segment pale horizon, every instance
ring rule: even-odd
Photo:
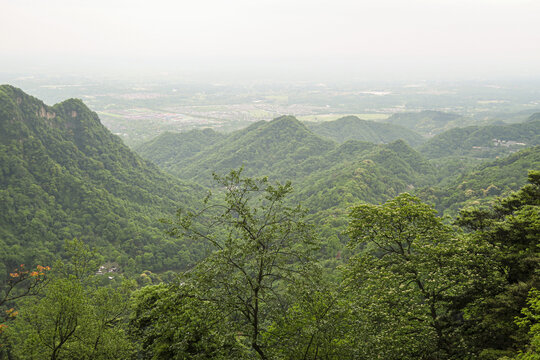
[[[197,2],[101,0],[90,2],[59,0],[1,0],[0,31],[1,73],[40,74],[120,75],[125,76],[181,74],[213,78],[329,79],[388,80],[472,80],[477,79],[540,78],[540,32],[537,22],[540,6],[538,1],[517,0],[431,1],[424,0],[342,1],[337,2],[266,0],[258,1],[236,0],[227,2],[207,0]]]

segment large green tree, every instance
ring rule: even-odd
[[[501,199],[491,208],[471,208],[462,210],[456,222],[469,232],[471,238],[488,243],[497,252],[497,264],[491,269],[505,280],[500,286],[486,289],[488,294],[471,303],[468,308],[468,315],[476,321],[476,326],[470,330],[469,347],[480,347],[482,357],[488,359],[497,359],[502,356],[512,356],[530,340],[525,328],[519,328],[514,321],[515,317],[520,315],[521,309],[526,307],[528,294],[531,288],[540,288],[540,279],[538,271],[540,263],[540,171],[530,171],[528,177],[529,183],[509,196]]]
[[[299,207],[287,205],[285,199],[292,189],[290,184],[270,184],[266,178],[259,179],[243,178],[240,171],[232,171],[224,177],[214,176],[221,191],[222,200],[206,199],[204,207],[197,213],[179,211],[177,220],[171,231],[173,235],[206,242],[214,251],[203,261],[183,275],[183,281],[197,291],[195,296],[218,307],[222,315],[222,319],[228,323],[231,331],[235,333],[239,341],[251,349],[253,355],[262,359],[269,359],[271,350],[268,346],[267,332],[271,325],[286,312],[289,305],[286,288],[293,286],[299,279],[306,279],[310,266],[310,253],[316,245],[310,228],[303,220],[304,211]]]
[[[351,246],[359,253],[351,258],[345,269],[353,315],[357,320],[350,334],[352,343],[361,343],[365,345],[356,349],[356,357],[395,359],[430,359],[463,358],[468,351],[462,348],[463,340],[462,328],[465,323],[462,310],[458,305],[464,295],[476,288],[487,286],[488,282],[495,281],[489,271],[492,261],[489,248],[483,244],[457,235],[452,228],[444,224],[433,209],[409,194],[403,194],[381,205],[362,204],[352,209],[349,230]]]

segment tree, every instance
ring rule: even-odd
[[[515,359],[524,360],[536,360],[540,359],[540,291],[534,288],[530,292],[527,301],[528,306],[522,309],[522,316],[517,318],[516,319],[516,323],[519,327],[527,329],[530,336],[530,342],[524,351],[519,352],[521,353]]]
[[[7,332],[15,354],[22,359],[120,359],[129,357],[132,348],[123,328],[123,318],[127,313],[130,291],[129,286],[111,287],[98,285],[97,264],[92,252],[81,242],[76,239],[67,243],[67,253],[71,255],[71,261],[64,263],[58,261],[50,275],[50,282],[40,297],[24,303],[16,320]]]
[[[477,241],[482,241],[488,244],[496,254],[497,262],[491,269],[505,281],[499,286],[486,289],[486,296],[479,297],[468,306],[468,315],[477,322],[475,328],[471,330],[474,335],[468,339],[472,346],[480,348],[485,359],[497,359],[503,356],[515,356],[516,350],[526,346],[530,339],[524,327],[518,327],[514,321],[527,304],[527,298],[532,288],[540,288],[540,279],[538,271],[540,267],[540,171],[530,171],[528,177],[529,183],[519,190],[500,200],[492,208],[469,208],[461,211],[456,223],[469,232],[469,236]]]
[[[246,350],[236,339],[236,334],[230,331],[230,325],[223,321],[223,317],[217,304],[209,301],[202,301],[195,295],[196,289],[187,289],[185,283],[167,285],[163,284],[147,286],[135,292],[133,300],[133,312],[130,319],[130,334],[133,340],[140,345],[140,355],[144,358],[159,360],[179,359],[238,359],[246,357]]]
[[[16,308],[18,302],[26,298],[36,296],[41,292],[48,282],[47,274],[51,267],[38,265],[34,270],[26,270],[23,263],[18,268],[9,273],[9,278],[0,290],[0,359],[6,352],[10,352],[9,348],[5,347],[3,336],[4,331],[8,328],[8,322],[15,319],[19,312]]]
[[[437,216],[435,210],[409,194],[402,194],[381,205],[362,204],[353,208],[348,232],[351,237],[351,247],[361,251],[352,257],[346,267],[345,274],[350,291],[353,314],[358,320],[352,336],[365,343],[365,347],[358,349],[357,357],[380,357],[388,359],[450,358],[463,356],[462,351],[463,336],[459,331],[464,324],[463,313],[458,303],[468,291],[493,280],[488,271],[492,260],[488,247],[459,236]]]
[[[267,178],[257,179],[243,178],[241,169],[222,177],[213,175],[223,192],[223,201],[211,202],[211,197],[206,197],[203,209],[197,212],[179,210],[177,220],[171,231],[173,235],[205,242],[214,250],[206,259],[189,271],[183,274],[182,281],[191,285],[185,289],[196,289],[196,296],[201,302],[206,301],[218,307],[222,314],[223,321],[227,321],[240,342],[244,343],[262,359],[269,359],[264,333],[275,320],[287,311],[289,303],[285,289],[304,277],[310,261],[310,253],[316,246],[310,227],[303,221],[304,211],[298,206],[292,207],[286,204],[286,197],[292,190],[291,183],[270,185]]]

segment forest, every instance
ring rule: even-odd
[[[99,117],[80,100],[72,99],[50,106],[12,86],[1,85],[0,94],[0,358],[19,359],[540,359],[540,116],[534,115],[524,122],[452,128],[459,120],[458,115],[432,112],[398,114],[378,123],[351,116],[314,125],[286,115],[225,134],[210,129],[162,134],[132,150],[102,125]]]

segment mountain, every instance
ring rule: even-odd
[[[164,169],[173,173],[175,168],[186,166],[190,158],[213,145],[226,137],[226,135],[209,129],[198,130],[198,129],[180,133],[165,132],[148,142],[142,144],[136,147],[135,151],[144,154],[145,158],[159,165]]]
[[[178,165],[173,172],[184,179],[210,185],[211,172],[222,174],[226,173],[232,168],[243,166],[245,174],[252,176],[268,176],[275,180],[291,180],[294,188],[294,201],[302,203],[310,212],[312,220],[326,228],[335,238],[336,229],[343,230],[346,223],[346,214],[350,206],[360,201],[379,203],[391,198],[402,192],[433,184],[435,180],[435,169],[423,156],[412,148],[403,139],[386,144],[377,144],[355,140],[349,140],[340,145],[332,141],[326,140],[316,135],[303,124],[293,117],[285,116],[268,122],[262,121],[242,130],[234,132],[188,159],[177,157],[183,150],[167,150],[172,156],[158,164],[167,170],[172,169],[171,164]],[[157,141],[138,149],[146,151],[160,149]],[[145,151],[140,154],[146,156]]]
[[[188,249],[186,244],[164,237],[164,226],[156,219],[170,216],[180,205],[189,206],[202,189],[196,186],[188,185],[165,174],[155,166],[136,155],[102,125],[96,113],[89,110],[80,100],[72,99],[50,106],[12,86],[2,85],[0,89],[0,255],[2,263],[8,270],[20,263],[37,264],[50,264],[63,247],[64,240],[77,237],[99,250],[104,260],[117,262],[126,269],[139,270],[145,268],[155,271],[181,267],[190,261],[189,256],[197,249]]]
[[[359,201],[374,203],[383,202],[403,192],[412,192],[416,187],[432,184],[434,180],[435,169],[417,152],[409,146],[402,139],[389,144],[366,146],[359,142],[349,141],[326,155],[327,161],[322,161],[328,165],[314,172],[300,181],[297,186],[298,190],[297,198],[303,202],[308,209],[326,210],[332,209],[344,212],[351,206]],[[337,152],[341,161],[333,161]],[[343,156],[346,152],[350,156]]]
[[[435,204],[438,211],[450,215],[455,215],[459,209],[468,206],[478,206],[491,204],[499,196],[503,197],[520,188],[527,183],[528,170],[540,170],[540,146],[525,149],[497,160],[483,163],[475,167],[457,178],[448,185],[421,190],[419,194],[422,198]]]
[[[213,172],[224,174],[230,170],[245,166],[245,175],[252,176],[260,176],[265,175],[278,180],[294,179],[298,176],[297,165],[309,158],[326,152],[336,147],[334,142],[320,138],[307,129],[305,125],[292,116],[283,116],[268,122],[264,121],[257,122],[246,128],[232,133],[216,142],[213,146],[208,147],[189,158],[183,158],[180,151],[171,152],[172,156],[167,159],[163,156],[157,164],[183,179],[211,185]],[[147,154],[151,151],[157,152],[161,145],[155,144],[146,144],[138,149],[143,157],[150,158]]]
[[[399,125],[362,120],[355,116],[348,116],[336,120],[318,123],[309,122],[305,122],[306,127],[321,137],[334,140],[340,144],[348,140],[356,140],[377,143],[388,143],[400,139],[404,139],[410,146],[417,146],[424,142],[424,138],[420,135]]]
[[[469,120],[458,114],[441,112],[439,111],[425,110],[427,111],[399,113],[394,114],[384,121],[386,123],[403,126],[425,136],[432,136],[454,127],[461,127],[467,125]]]
[[[450,156],[467,156],[475,158],[493,158],[510,154],[526,147],[540,145],[540,118],[533,115],[524,123],[504,125],[473,126],[462,128],[456,128],[447,131],[434,137],[424,144],[419,149],[425,156],[431,159],[442,158]]]

